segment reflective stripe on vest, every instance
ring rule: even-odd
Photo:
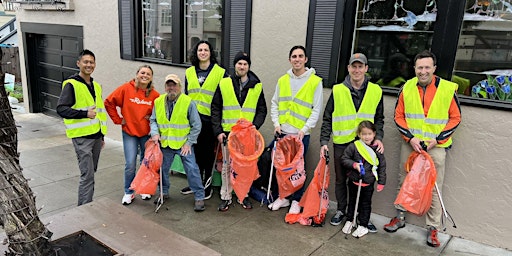
[[[225,70],[215,63],[214,65],[201,87],[194,66],[190,67],[186,69],[186,75],[188,86],[188,94],[196,104],[199,113],[207,116],[211,116],[211,103],[215,92],[220,81],[224,76]]]
[[[279,118],[279,124],[287,123],[298,129],[302,129],[312,112],[314,96],[315,91],[317,87],[322,80],[321,78],[315,75],[311,75],[294,97],[292,97],[290,81],[290,76],[287,73],[278,80],[279,92],[278,106]]]
[[[367,88],[357,114],[355,108],[351,94],[350,89],[343,84],[344,83],[333,86],[334,108],[332,115],[332,124],[333,142],[336,144],[344,144],[353,141],[357,136],[356,131],[357,127],[361,121],[366,120],[374,122],[374,118],[377,107],[382,97],[382,90],[378,85],[368,82]]]
[[[184,145],[187,140],[187,136],[190,131],[190,125],[188,117],[188,109],[192,99],[188,96],[184,94],[181,94],[176,102],[172,112],[170,120],[168,119],[166,114],[167,108],[167,99],[166,101],[167,94],[162,94],[155,101],[155,112],[161,140],[161,147],[169,147],[172,149],[180,149]]]
[[[73,86],[75,98],[75,104],[70,108],[77,110],[82,110],[86,111],[91,107],[96,107],[96,117],[93,119],[88,118],[74,119],[63,118],[66,129],[66,135],[70,138],[76,138],[85,136],[95,134],[100,130],[103,135],[107,135],[107,115],[101,95],[102,95],[102,88],[97,82],[93,81],[93,83],[95,94],[95,100],[92,96],[86,84],[85,84],[74,79],[69,79],[62,82],[62,87],[69,83]]]
[[[354,142],[355,145],[357,150],[360,154],[366,161],[372,165],[372,173],[377,181],[378,181],[378,177],[377,170],[379,163],[379,161],[375,152],[372,148],[367,145],[361,140],[358,140]]]
[[[444,130],[449,118],[449,109],[455,93],[457,90],[457,84],[441,79],[425,119],[424,110],[417,86],[418,79],[416,78],[411,79],[404,85],[403,89],[404,109],[406,121],[410,131],[414,136],[421,140],[429,140],[436,139],[439,134]],[[442,144],[437,144],[436,147],[449,147],[452,143],[451,137],[448,141]]]
[[[258,100],[262,91],[262,84],[260,83],[256,84],[254,88],[249,88],[246,98],[241,108],[236,96],[231,78],[223,78],[220,83],[220,89],[222,96],[223,103],[222,116],[222,127],[224,132],[230,132],[232,128],[240,118],[244,118],[252,122],[255,116]]]

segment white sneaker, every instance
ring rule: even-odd
[[[301,210],[301,208],[298,201],[294,200],[293,200],[291,204],[291,206],[288,213],[293,214],[299,214]]]
[[[342,232],[346,234],[350,234],[352,229],[352,221],[346,221],[346,222],[343,228],[342,227]]]
[[[124,205],[128,205],[132,203],[132,201],[134,198],[135,197],[134,194],[124,194],[123,198],[122,199],[122,204]]]
[[[285,198],[281,199],[282,198],[279,198],[273,202],[272,206],[272,210],[275,211],[279,210],[279,209],[284,207],[288,207],[290,204],[289,200]]]
[[[151,199],[152,196],[149,194],[140,194],[142,200],[147,200]]]
[[[352,237],[353,236],[357,238],[359,238],[365,235],[369,232],[367,228],[363,226],[359,225],[357,229],[352,233]]]

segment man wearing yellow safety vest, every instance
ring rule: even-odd
[[[271,103],[271,116],[275,129],[275,133],[283,136],[288,134],[297,135],[304,145],[304,158],[308,149],[311,130],[315,127],[319,118],[323,102],[323,90],[322,80],[319,76],[315,75],[315,69],[305,67],[308,60],[306,49],[302,46],[298,45],[291,48],[289,55],[289,61],[292,67],[288,72],[279,79]],[[300,213],[299,202],[304,192],[304,186],[303,186],[291,196],[292,203],[288,213],[295,214]],[[279,198],[272,203],[268,205],[269,209],[276,210],[290,205],[289,199],[283,198]]]
[[[63,88],[56,109],[58,114],[64,119],[64,123],[66,127],[66,134],[72,141],[77,156],[80,173],[78,195],[78,206],[91,202],[93,198],[94,190],[94,175],[98,166],[98,162],[101,150],[104,145],[104,136],[107,132],[107,125],[106,127],[107,116],[102,97],[102,88],[91,76],[96,66],[94,53],[88,50],[84,50],[79,54],[77,65],[80,71],[77,75],[73,75],[62,83]]]
[[[217,64],[217,61],[213,47],[208,41],[200,40],[192,50],[190,58],[192,66],[186,69],[185,89],[185,93],[192,98],[196,105],[198,110],[202,125],[201,131],[197,140],[196,149],[197,155],[202,156],[196,159],[205,188],[206,195],[205,199],[211,198],[213,191],[210,186],[211,182],[213,163],[214,163],[215,139],[212,129],[211,116],[211,102],[221,79],[228,76],[226,70]],[[191,187],[185,187],[180,192],[185,195],[192,193]]]
[[[331,224],[336,226],[345,222],[347,203],[347,174],[352,170],[343,168],[341,158],[348,145],[357,139],[356,129],[361,121],[366,120],[370,121],[375,124],[376,130],[376,134],[374,143],[376,147],[376,151],[381,154],[385,151],[382,141],[384,134],[384,120],[382,94],[381,88],[376,84],[369,82],[365,74],[368,70],[368,64],[366,56],[361,53],[354,53],[350,58],[347,68],[349,74],[341,84],[334,85],[332,91],[325,108],[321,130],[320,141],[321,145],[320,156],[323,158],[326,151],[328,151],[328,143],[332,133],[333,137],[334,161],[336,178],[335,185],[335,194],[337,202],[337,211],[330,221]],[[376,227],[369,221],[367,229],[371,232],[377,232]]]
[[[154,106],[150,120],[150,130],[151,140],[156,143],[160,142],[160,146],[163,156],[163,160],[161,169],[162,173],[162,179],[160,191],[164,200],[168,199],[168,195],[170,186],[169,175],[169,171],[175,156],[179,156],[183,164],[186,174],[189,186],[194,194],[195,202],[194,207],[194,211],[204,211],[205,207],[204,202],[205,195],[194,151],[194,146],[201,130],[201,121],[195,104],[189,96],[181,93],[181,81],[178,76],[174,74],[166,75],[165,82],[165,94],[159,96],[154,102]],[[154,204],[165,203],[159,201],[161,197],[157,197]]]
[[[232,128],[240,118],[244,118],[252,122],[254,126],[258,129],[263,125],[267,114],[267,109],[261,82],[257,76],[250,70],[251,60],[247,53],[240,51],[235,55],[233,63],[235,68],[235,74],[227,78],[222,79],[218,88],[215,93],[211,106],[211,112],[213,128],[213,132],[218,140],[218,143],[222,143],[227,137]],[[232,194],[233,188],[231,184],[229,172],[222,173],[221,202],[218,208],[219,211],[227,211],[232,201]],[[251,209],[252,205],[248,197],[246,197],[240,202],[245,209]],[[222,172],[226,172],[225,167]]]
[[[399,179],[399,189],[406,175],[405,168],[405,163],[412,150],[419,152],[426,150],[433,159],[437,173],[436,181],[439,189],[442,189],[445,171],[445,163],[447,150],[452,146],[452,136],[461,121],[461,114],[459,102],[456,95],[457,89],[457,84],[440,78],[434,75],[436,68],[436,58],[434,54],[428,51],[424,51],[416,55],[414,62],[415,78],[408,80],[401,90],[396,104],[394,120],[404,140],[401,147]],[[431,206],[426,216],[426,224],[428,229],[427,240],[428,245],[434,247],[441,246],[437,236],[438,230],[441,226],[442,208],[438,193],[433,192]],[[405,226],[405,212],[399,209],[398,214],[383,228],[388,232],[394,232]]]

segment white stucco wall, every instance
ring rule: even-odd
[[[445,231],[452,235],[491,245],[511,249],[512,245],[512,202],[511,156],[512,148],[512,112],[465,106],[462,106],[463,121],[455,133],[453,148],[448,154],[443,198],[446,206],[458,225],[457,230],[450,227]],[[289,69],[288,52],[293,45],[300,44],[304,45],[306,38],[309,1],[303,0],[266,0],[253,2],[251,45],[252,70],[259,76],[263,83],[268,107],[278,78]],[[97,57],[97,67],[93,77],[104,86],[105,95],[121,84],[133,78],[136,70],[143,62],[121,60],[119,56],[119,41],[117,1],[89,0],[87,1],[75,1],[75,12],[51,12],[17,11],[17,22],[31,22],[55,24],[78,25],[84,27],[84,47],[93,50]],[[388,182],[384,191],[374,195],[373,212],[392,217],[396,213],[392,204],[396,195],[398,160],[401,139],[393,122],[393,110],[396,96],[384,96],[385,114],[385,154],[387,161]],[[169,73],[175,73],[184,78],[184,68],[151,64],[155,72],[154,79],[158,89],[162,91],[163,78]],[[320,121],[312,133],[309,153],[307,159],[309,172],[318,162]],[[272,138],[273,128],[269,115],[261,131],[267,141]],[[120,128],[109,122],[109,137],[120,141]],[[423,226],[425,218],[408,217],[408,222]],[[331,165],[332,174],[330,190],[331,200],[334,200],[334,171]],[[21,65],[23,81],[27,81],[25,74],[25,64],[22,60]],[[326,101],[331,91],[326,88],[323,95]],[[20,59],[25,58],[22,44],[20,46]],[[20,43],[22,33],[18,33]]]

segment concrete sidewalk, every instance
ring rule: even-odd
[[[217,206],[220,202],[218,190],[214,192],[212,199],[206,201],[206,211],[199,213],[193,211],[194,199],[192,195],[183,196],[178,191],[187,184],[186,178],[179,173],[171,177],[170,198],[156,214],[153,201],[142,201],[139,197],[127,207],[143,217],[177,233],[196,241],[224,255],[381,255],[512,255],[512,252],[461,239],[440,233],[441,248],[428,247],[425,243],[427,230],[410,224],[393,234],[383,231],[382,227],[390,218],[372,214],[372,220],[379,230],[377,234],[369,234],[360,239],[356,239],[349,235],[347,240],[341,230],[341,226],[336,227],[329,224],[319,228],[285,224],[284,219],[287,210],[272,212],[253,200],[254,209],[246,210],[235,204],[226,212],[217,212]],[[75,207],[77,202],[78,170],[76,156],[70,140],[66,137],[62,120],[41,114],[31,114],[19,113],[15,111],[14,115],[18,128],[18,149],[21,154],[20,159],[25,177],[32,179],[29,184],[37,195],[36,202],[38,207],[44,206],[39,216],[43,219],[51,219],[53,215]],[[120,204],[123,193],[123,178],[124,162],[122,142],[106,139],[106,145],[101,154],[99,166],[96,176],[95,199],[106,197]],[[335,212],[334,203],[331,203],[328,219]]]

